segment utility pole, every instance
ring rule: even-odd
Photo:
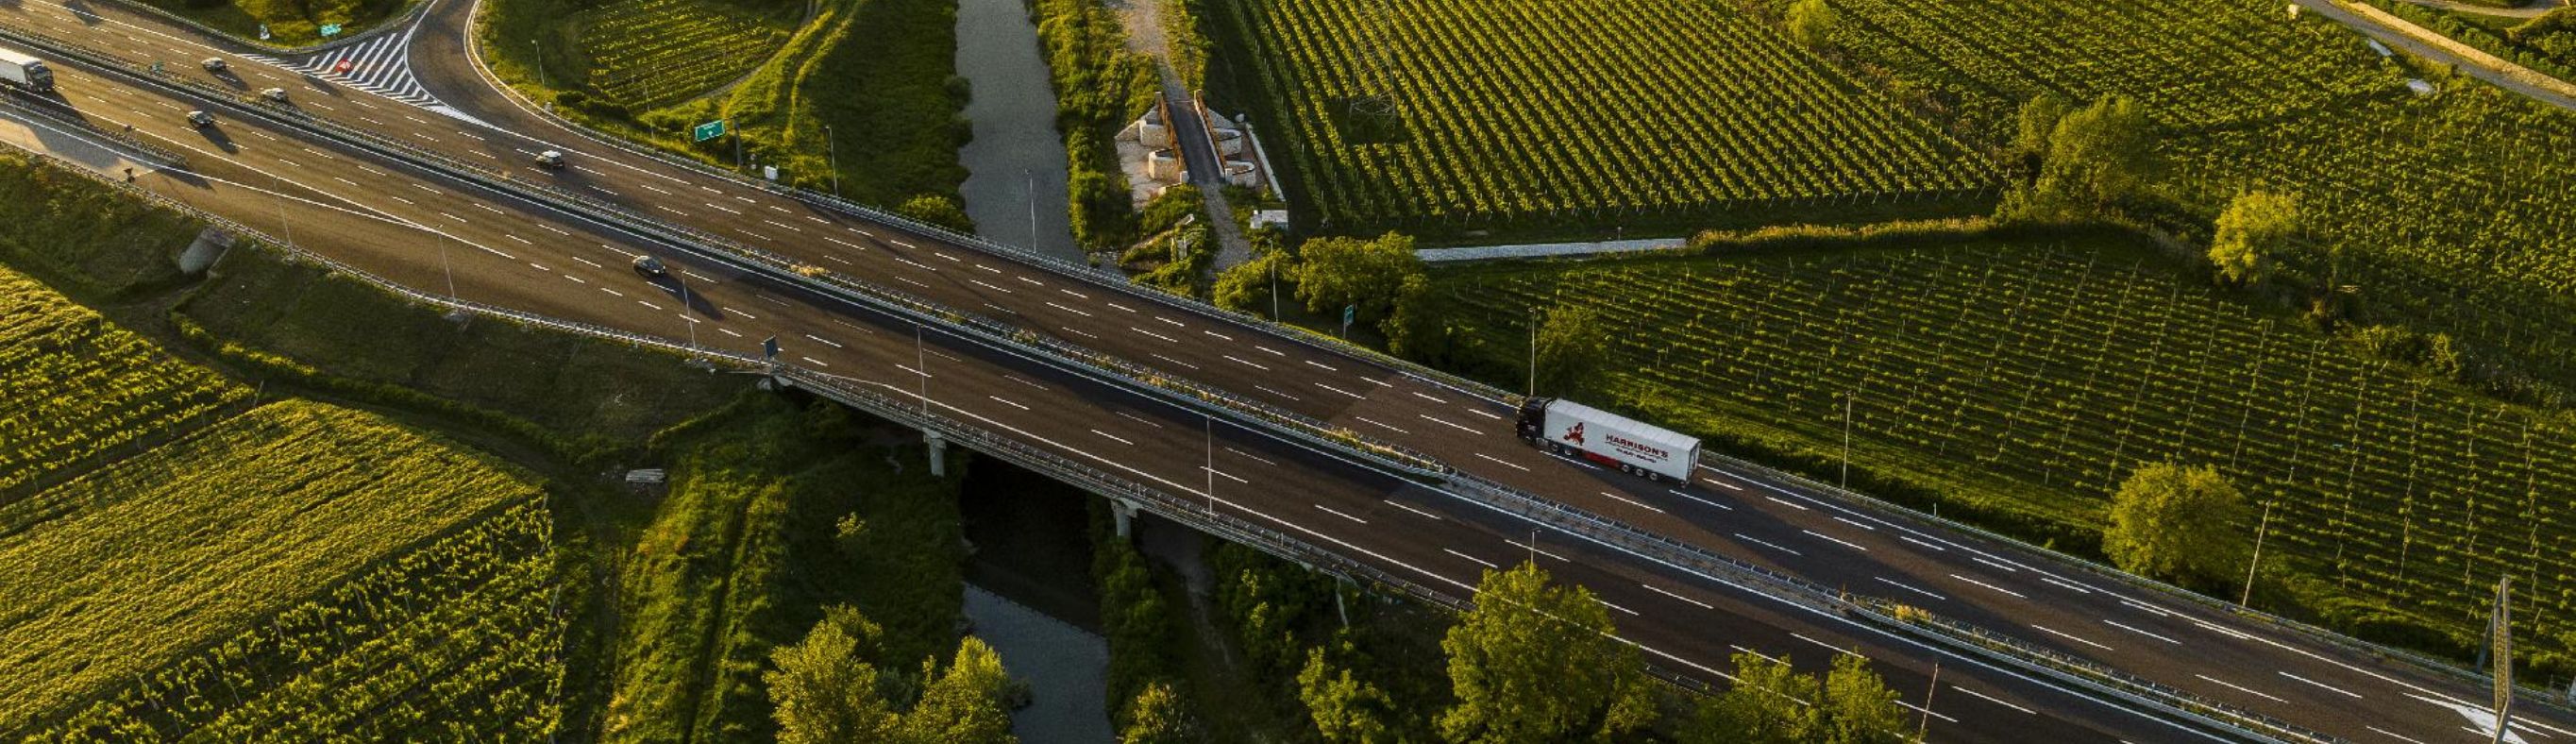
[[[1206,439],[1206,488],[1205,492],[1208,504],[1208,510],[1212,516],[1215,512],[1215,505],[1213,496],[1215,472],[1213,464],[1212,414],[1203,412],[1203,422]]]
[[[438,238],[437,243],[439,247],[443,272],[445,276],[449,295],[452,302],[457,300],[456,286],[453,277],[452,266],[449,260],[448,244],[451,240],[445,233],[433,232]]]
[[[825,129],[827,138],[827,155],[831,173],[831,182],[834,196],[838,198],[842,195],[839,186],[836,149],[836,139],[829,124],[825,124],[823,128]]]
[[[2259,564],[2261,546],[2268,528],[2268,523],[2275,501],[2267,501],[2264,515],[2258,526],[2257,538],[2249,565],[2247,578],[2239,606],[2250,605],[2250,594]]]
[[[926,349],[922,339],[922,325],[917,323],[915,329],[917,357],[915,370],[920,380],[919,392],[922,405],[922,414],[926,421],[931,413],[929,399],[927,395],[927,382],[929,378],[926,367]]]
[[[1529,333],[1528,380],[1528,390],[1526,397],[1535,397],[1535,380],[1536,370],[1535,355],[1537,344],[1538,320],[1538,310],[1535,306],[1529,309],[1529,320],[1528,325]]]
[[[1915,741],[1923,741],[1928,730],[1928,722],[1934,697],[1937,692],[1938,680],[1940,673],[1940,660],[1935,658],[1935,667],[1931,676],[1931,683],[1927,688],[1926,698],[1922,708],[1922,715]]]
[[[2495,602],[2490,619],[2490,649],[2494,658],[2493,675],[2493,712],[2495,716],[2495,729],[2491,740],[2493,744],[2503,744],[2508,740],[2512,698],[2513,693],[2511,635],[2509,614],[2510,600],[2510,576],[2501,577],[2496,589]]]
[[[691,351],[693,355],[697,353],[699,346],[694,327],[700,322],[694,317],[690,294],[686,281],[675,274],[673,278],[679,285],[681,293],[683,309],[681,316],[688,325]]]
[[[285,184],[281,176],[271,174],[275,184],[281,222],[283,227],[284,239],[289,247],[294,246],[291,218],[289,214]]]
[[[1839,487],[1848,489],[1848,471],[1854,391],[1847,391],[1845,397],[1845,404],[1843,414],[1843,437],[1839,478]]]
[[[1280,321],[1279,296],[1277,284],[1278,259],[1274,256],[1268,258],[1270,279],[1270,296],[1272,308],[1272,320],[1275,324]]]

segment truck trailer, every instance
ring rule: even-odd
[[[25,90],[42,93],[53,91],[53,75],[41,59],[25,52],[0,47],[0,82]]]
[[[1557,454],[1581,458],[1653,480],[1687,481],[1700,456],[1701,443],[1697,439],[1594,408],[1559,399],[1531,398],[1521,408],[1517,429],[1520,438]]]

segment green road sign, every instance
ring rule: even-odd
[[[318,31],[321,36],[326,37],[334,36],[340,33],[342,29],[341,25],[337,24],[324,24],[319,27]]]
[[[727,124],[725,120],[717,120],[698,125],[693,128],[693,137],[695,142],[702,142],[717,138],[725,135],[727,131]]]

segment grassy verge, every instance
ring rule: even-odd
[[[625,626],[616,650],[615,679],[603,734],[618,740],[733,740],[774,735],[770,706],[758,681],[771,647],[799,639],[829,604],[850,603],[885,628],[889,658],[920,658],[947,651],[955,643],[962,583],[955,478],[932,478],[909,445],[898,452],[869,445],[862,424],[837,405],[819,402],[801,409],[781,398],[762,396],[742,399],[725,412],[665,434],[656,447],[672,459],[672,487],[619,569],[617,604]]]
[[[242,39],[259,41],[263,27],[270,34],[264,43],[290,47],[310,45],[362,32],[398,15],[410,7],[412,0],[141,0],[146,4]],[[339,34],[325,38],[319,28],[327,23],[341,26]]]
[[[895,209],[923,196],[954,202],[966,174],[955,153],[972,132],[960,115],[969,91],[954,71],[954,0],[819,0],[813,4],[695,0],[657,11],[628,8],[674,0],[623,0],[588,11],[556,0],[506,0],[490,6],[478,29],[487,61],[497,75],[533,100],[554,104],[557,113],[606,132],[707,163],[759,173],[759,165],[778,166],[782,182]],[[726,119],[736,135],[700,143],[689,136],[693,125]],[[678,23],[654,13],[686,16]]]
[[[1070,223],[1077,243],[1087,252],[1123,248],[1136,239],[1136,216],[1129,186],[1118,163],[1114,142],[1118,130],[1150,109],[1160,89],[1151,59],[1126,49],[1126,35],[1115,14],[1099,0],[1035,0],[1030,7],[1051,74],[1058,107],[1057,129],[1062,132],[1069,160]]]

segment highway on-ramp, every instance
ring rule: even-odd
[[[0,9],[0,24],[73,39],[139,64],[227,56],[233,74],[208,80],[246,92],[283,86],[301,112],[863,279],[1429,454],[1455,468],[1825,586],[1897,600],[2237,707],[2353,741],[2482,741],[2475,686],[1900,514],[1867,508],[1755,472],[1705,471],[1696,483],[1655,485],[1541,453],[1513,437],[1509,403],[1371,358],[1277,334],[1241,319],[1136,293],[1087,274],[951,241],[596,142],[523,108],[488,87],[463,54],[461,0],[443,0],[426,15],[412,58],[425,88],[465,117],[450,117],[218,51],[192,35],[113,6],[30,3]],[[1208,496],[1212,504],[1463,596],[1479,570],[1528,558],[1601,594],[1623,629],[1659,666],[1714,678],[1737,647],[1818,666],[1839,648],[1870,656],[1911,704],[1922,704],[1936,659],[1943,666],[1927,719],[1936,740],[2177,739],[2188,734],[1866,626],[1754,595],[1650,560],[1542,529],[1533,545],[1530,524],[1330,455],[1063,373],[1032,357],[934,331],[915,350],[910,323],[823,293],[752,275],[539,204],[398,164],[306,133],[227,118],[209,131],[187,127],[178,114],[204,104],[65,65],[61,104],[107,129],[133,123],[144,135],[188,151],[189,171],[147,174],[141,185],[425,292],[481,302],[744,353],[772,335],[788,347],[781,360],[904,395],[918,394],[925,370],[934,407],[1173,492]],[[648,283],[625,267],[629,256],[649,251],[685,268],[670,279]],[[2576,735],[2562,713],[2547,711],[2516,731],[2536,741]],[[540,169],[529,158],[547,148],[571,153],[570,169]]]

